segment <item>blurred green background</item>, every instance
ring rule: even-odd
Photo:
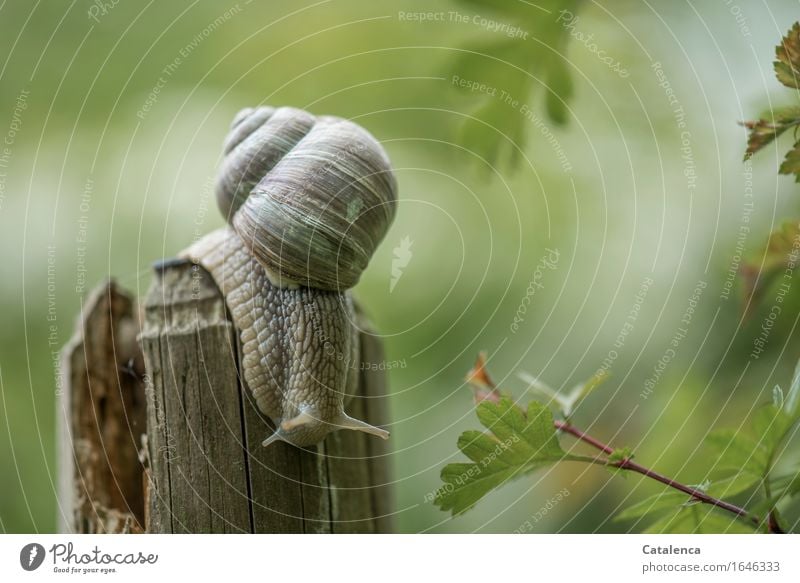
[[[517,529],[565,487],[570,494],[533,526],[536,532],[624,532],[629,526],[607,520],[615,511],[657,491],[653,484],[613,476],[602,469],[563,464],[505,486],[462,517],[451,519],[428,502],[444,463],[463,459],[454,445],[461,430],[477,427],[464,377],[479,350],[488,350],[490,369],[504,389],[520,396],[526,388],[517,373],[528,372],[563,390],[591,376],[613,349],[612,378],[579,409],[576,420],[600,437],[634,449],[638,459],[689,483],[700,483],[710,463],[698,443],[712,426],[739,426],[777,383],[787,385],[798,354],[797,303],[783,311],[760,358],[749,357],[765,311],[743,320],[737,283],[726,300],[723,289],[735,257],[749,177],[741,160],[747,136],[736,121],[755,118],[766,108],[791,102],[791,93],[774,80],[771,63],[777,42],[799,15],[795,1],[694,3],[584,2],[576,26],[630,73],[623,78],[576,38],[563,47],[574,86],[563,126],[546,117],[542,91],[523,92],[505,114],[524,143],[516,163],[507,155],[512,149],[500,133],[465,133],[464,116],[480,115],[480,97],[453,86],[452,76],[464,53],[503,36],[471,18],[475,14],[503,21],[488,0],[437,2],[282,1],[36,2],[9,0],[0,3],[0,171],[0,306],[0,532],[52,532],[57,525],[54,355],[70,336],[83,299],[92,287],[110,276],[141,297],[149,287],[152,261],[173,255],[199,235],[223,224],[208,196],[228,124],[239,108],[260,104],[289,105],[355,119],[384,143],[396,168],[402,196],[396,221],[356,291],[385,337],[388,358],[405,364],[391,371],[392,440],[398,527],[403,532],[509,532]],[[799,190],[789,177],[776,176],[783,146],[760,153],[752,162],[753,211],[743,246],[746,255],[759,252],[773,227],[800,214]],[[671,342],[699,281],[707,283],[685,336],[646,400],[640,394]],[[546,248],[559,250],[558,264],[545,271],[517,330],[510,328]],[[472,80],[512,83],[513,67],[487,58]],[[653,279],[630,334],[620,346],[614,344],[647,277]],[[393,251],[408,236],[412,258],[391,290]],[[685,114],[686,128],[680,129],[655,68],[658,61]],[[442,11],[446,21],[412,22],[400,13]],[[681,131],[688,131],[696,182],[687,177]],[[450,10],[469,17],[465,23],[450,20]],[[495,167],[481,157],[497,154]],[[534,8],[529,29],[538,27]]]

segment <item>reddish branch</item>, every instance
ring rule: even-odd
[[[732,513],[753,523],[758,527],[763,522],[756,516],[751,514],[745,509],[709,495],[701,490],[685,485],[633,461],[629,458],[614,460],[597,457],[596,462],[607,466],[635,472],[682,492],[699,502],[709,504]],[[485,400],[496,402],[500,400],[501,394],[496,385],[486,370],[486,353],[480,353],[476,363],[466,379],[472,387],[476,404]],[[554,420],[554,424],[556,428],[567,433],[599,450],[610,457],[616,450],[565,421]],[[777,533],[781,532],[774,520],[768,520],[767,525],[769,532]]]
[[[633,461],[629,457],[618,461],[602,460],[604,464],[613,467],[633,471],[687,494],[692,498],[700,502],[712,505],[749,520],[757,525],[761,524],[760,519],[742,508],[709,495],[701,490],[685,485]],[[563,431],[592,446],[608,455],[614,454],[614,449],[606,444],[589,435],[567,422],[556,420],[554,424],[556,428]]]

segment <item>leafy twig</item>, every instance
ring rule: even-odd
[[[662,474],[639,464],[626,457],[617,461],[602,458],[598,458],[596,463],[603,465],[631,471],[638,473],[663,484],[687,494],[694,499],[700,502],[712,505],[749,520],[757,525],[761,525],[761,520],[742,508],[709,495],[701,490],[685,485]],[[567,433],[609,455],[615,454],[615,450],[610,446],[587,434],[573,425],[562,421],[556,420],[554,424],[556,428]]]
[[[483,34],[469,41],[447,67],[451,83],[468,103],[469,113],[461,127],[461,142],[492,164],[506,158],[514,165],[519,162],[526,135],[525,116],[531,116],[537,126],[546,123],[528,107],[536,108],[531,103],[536,93],[544,93],[545,110],[550,121],[558,125],[567,122],[567,102],[573,94],[573,83],[565,53],[570,36],[569,24],[578,22],[574,14],[583,0],[540,0],[536,3],[501,0],[458,0],[468,10],[477,9],[479,14],[495,14],[498,22],[506,25],[505,34]]]
[[[752,423],[758,440],[725,429],[712,432],[706,440],[709,446],[718,450],[720,470],[736,470],[736,475],[720,483],[724,488],[710,488],[706,486],[689,486],[634,461],[628,448],[616,449],[575,426],[569,417],[555,421],[546,406],[531,400],[525,409],[501,391],[487,371],[485,354],[481,353],[466,379],[473,388],[479,422],[491,432],[467,431],[461,435],[457,446],[473,462],[448,464],[442,471],[443,486],[436,491],[435,502],[444,510],[451,510],[454,515],[468,510],[482,497],[507,481],[551,464],[563,461],[577,461],[637,473],[690,497],[689,502],[702,503],[727,512],[755,527],[766,526],[768,532],[781,533],[782,529],[774,506],[777,499],[768,490],[767,497],[771,505],[764,510],[765,518],[721,498],[739,492],[758,481],[770,483],[769,469],[774,461],[779,445],[794,426],[798,416],[800,385],[800,371],[796,374],[786,398],[777,387],[778,403],[759,410]],[[575,455],[560,447],[557,431],[566,433],[600,451],[602,456]],[[548,387],[546,393],[552,403],[561,404],[564,399]],[[793,478],[784,491],[794,491]]]
[[[745,157],[747,159],[773,141],[786,131],[793,128],[797,130],[800,125],[800,107],[794,106],[770,112],[768,116],[755,121],[750,121],[742,123],[748,130],[748,141]],[[786,86],[797,91],[800,87],[800,23],[796,22],[783,38],[781,44],[776,47],[776,60],[773,65],[777,79]],[[795,134],[795,142],[792,148],[786,155],[778,170],[780,174],[794,174],[797,182],[800,182],[800,142]]]
[[[749,520],[757,525],[761,525],[761,520],[744,509],[735,505],[716,498],[698,489],[685,485],[662,474],[632,461],[629,456],[618,460],[596,458],[593,463],[635,472],[682,492],[700,502],[712,505]],[[609,456],[614,455],[617,450],[576,427],[568,421],[554,420],[554,427],[601,451]],[[473,386],[478,378],[481,386],[485,386],[493,401],[499,398],[500,391],[486,369],[485,353],[480,353],[474,369],[467,375],[467,379]]]

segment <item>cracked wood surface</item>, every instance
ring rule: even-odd
[[[111,281],[96,288],[83,305],[74,336],[61,352],[61,377],[57,388],[58,400],[57,420],[59,427],[59,522],[61,532],[82,533],[106,533],[141,532],[144,526],[144,493],[143,468],[139,455],[145,424],[145,404],[142,355],[136,340],[139,329],[138,312],[133,298]]]

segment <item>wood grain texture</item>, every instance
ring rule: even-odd
[[[94,290],[85,303],[73,337],[62,351],[62,371],[58,417],[60,439],[59,458],[60,483],[59,487],[60,531],[73,533],[141,532],[144,526],[144,493],[139,449],[145,429],[145,404],[142,357],[136,339],[139,329],[138,314],[134,300],[111,281]]]
[[[148,532],[237,532],[282,533],[391,532],[389,465],[384,442],[368,434],[350,431],[333,432],[321,445],[303,450],[281,442],[262,448],[261,441],[272,432],[271,422],[260,414],[241,377],[241,347],[221,294],[208,273],[196,264],[174,262],[164,266],[145,299],[145,321],[141,337],[147,372],[149,478],[147,524]],[[361,385],[349,411],[373,424],[385,424],[385,383],[382,371],[361,372]],[[371,335],[361,334],[362,349],[373,359],[382,359],[379,341]]]

